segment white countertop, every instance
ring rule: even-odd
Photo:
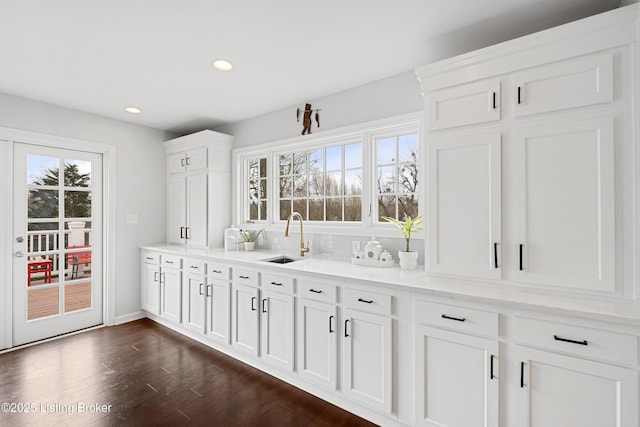
[[[418,290],[426,294],[458,299],[561,314],[565,314],[597,320],[608,321],[640,326],[640,301],[613,297],[593,296],[565,292],[540,290],[520,286],[427,276],[423,268],[412,270],[402,270],[396,265],[390,268],[382,268],[350,264],[349,260],[339,260],[309,256],[301,258],[287,253],[286,255],[298,261],[285,264],[276,264],[263,261],[283,254],[264,250],[246,251],[225,251],[221,249],[199,249],[167,244],[155,244],[141,247],[145,249],[170,253],[184,256],[220,260],[261,269],[266,267],[273,271],[300,273],[329,279],[333,278],[403,288],[407,290]]]

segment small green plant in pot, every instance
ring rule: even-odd
[[[403,250],[398,251],[398,255],[401,268],[406,269],[415,269],[417,265],[418,251],[412,251],[410,248],[410,243],[412,232],[413,234],[424,230],[420,226],[422,221],[423,215],[421,214],[413,218],[405,214],[405,220],[403,221],[389,217],[382,217],[382,219],[395,225],[404,237],[406,244],[406,250],[402,251]]]
[[[255,244],[258,238],[263,231],[263,229],[249,230],[245,230],[243,229],[239,232],[244,244],[245,250],[250,251],[255,248]]]

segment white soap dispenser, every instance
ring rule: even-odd
[[[238,239],[240,230],[232,224],[231,223],[231,227],[224,230],[224,251],[238,251]]]
[[[364,253],[365,259],[377,261],[382,251],[382,246],[379,242],[374,239],[376,238],[372,236],[370,241],[367,242],[364,248]]]

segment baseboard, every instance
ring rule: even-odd
[[[146,313],[142,311],[138,311],[138,312],[131,313],[124,315],[118,316],[115,318],[115,322],[114,325],[118,325],[130,322],[141,319],[145,317],[146,317]]]

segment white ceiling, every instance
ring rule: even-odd
[[[21,96],[182,134],[241,120],[284,108],[407,71],[424,64],[615,8],[620,0],[275,0],[112,0],[92,1],[70,0],[0,0],[0,92]],[[224,73],[214,70],[210,63],[218,57],[234,62],[235,71]],[[144,113],[134,116],[123,111],[126,106],[138,106]]]

